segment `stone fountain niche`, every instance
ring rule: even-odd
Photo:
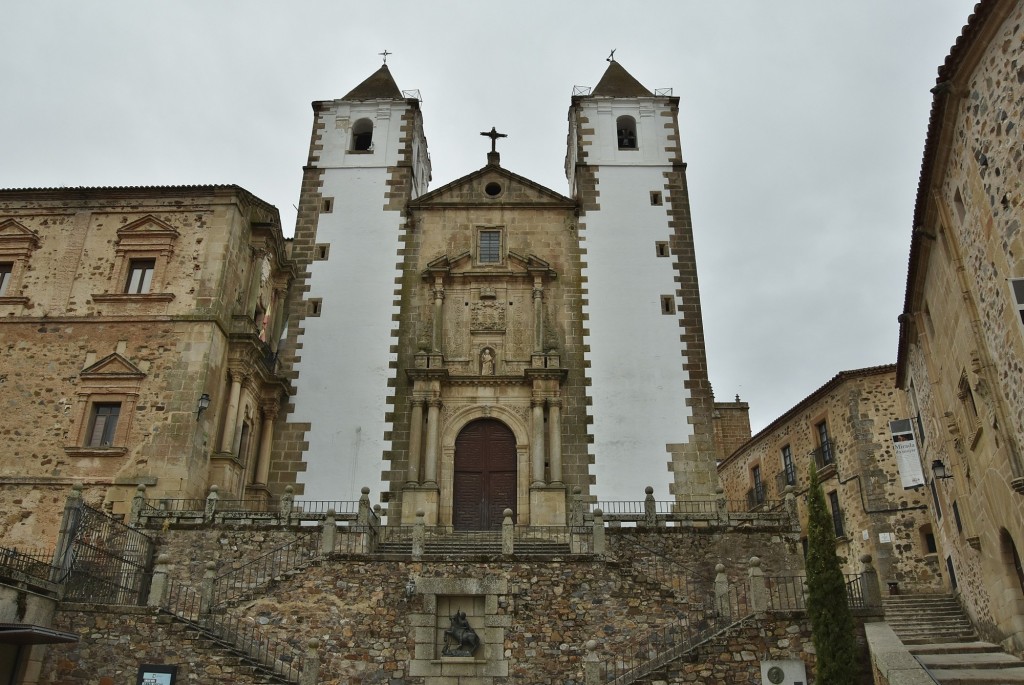
[[[428,683],[435,679],[468,677],[477,678],[482,682],[490,682],[491,678],[506,677],[509,671],[508,662],[504,655],[504,637],[510,621],[510,615],[498,613],[499,597],[508,594],[507,580],[498,579],[417,578],[415,582],[417,591],[411,600],[414,609],[409,616],[415,642],[415,651],[409,667],[409,676],[425,678]],[[469,656],[444,656],[445,632],[451,627],[451,616],[461,611],[465,613],[466,620],[479,637],[479,647]]]

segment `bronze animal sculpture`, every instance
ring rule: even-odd
[[[444,631],[444,646],[442,656],[471,656],[479,648],[480,642],[479,636],[469,624],[465,613],[460,610],[450,617],[450,628]]]

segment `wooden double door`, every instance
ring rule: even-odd
[[[505,424],[495,419],[480,419],[470,423],[458,435],[455,444],[453,494],[453,525],[455,530],[500,530],[504,509],[511,509],[514,515],[516,508],[517,458],[515,436]]]

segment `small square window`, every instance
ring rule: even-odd
[[[478,234],[478,260],[482,263],[499,263],[501,260],[501,231],[497,230],[481,230]]]
[[[97,403],[93,405],[90,421],[90,425],[86,447],[113,447],[121,405],[120,403]]]
[[[144,294],[150,292],[155,266],[155,259],[134,259],[130,261],[128,277],[124,292],[131,294]]]
[[[331,213],[333,210],[333,205],[334,199],[330,197],[325,197],[321,199],[321,213]]]
[[[329,255],[329,244],[316,244],[314,251],[314,260],[319,261],[327,260]]]
[[[0,296],[6,295],[10,284],[13,272],[13,263],[9,262],[0,262]]]
[[[650,204],[653,206],[661,206],[663,203],[663,199],[661,191],[650,191]]]
[[[308,301],[308,316],[317,317],[321,315],[322,307],[322,298],[314,298],[309,300]]]
[[[670,257],[670,251],[668,242],[664,241],[656,241],[656,253],[657,257]]]
[[[675,298],[671,295],[662,295],[660,299],[661,303],[661,313],[667,315],[676,314]]]

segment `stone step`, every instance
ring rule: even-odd
[[[1024,667],[1017,668],[1003,668],[998,670],[958,669],[952,668],[930,669],[933,678],[941,685],[1013,685],[1024,682]]]
[[[952,653],[968,654],[973,653],[1003,653],[1002,649],[997,645],[989,642],[981,641],[976,641],[972,642],[965,642],[954,644],[943,644],[917,645],[909,647],[909,651],[913,654],[918,655],[947,654]]]

